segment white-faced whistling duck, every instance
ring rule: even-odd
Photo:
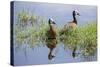
[[[75,30],[77,26],[77,22],[76,15],[80,16],[79,12],[76,10],[74,10],[72,14],[73,16],[73,21],[71,22],[69,22],[69,27]],[[74,47],[72,54],[73,58],[76,56],[76,51],[77,47]]]
[[[69,22],[69,27],[73,28],[74,30],[76,28],[77,24],[77,22],[76,15],[80,16],[80,15],[77,10],[74,10],[72,13],[73,17],[73,21],[71,22]]]
[[[79,12],[76,10],[75,10],[72,12],[73,20],[72,22],[68,22],[68,24],[64,25],[64,29],[61,31],[61,35],[65,33],[66,32],[71,29],[74,30],[76,29],[78,23],[77,22],[76,15],[80,16]],[[75,46],[72,52],[73,59],[75,57],[76,53],[77,46],[76,48]]]
[[[53,50],[56,46],[57,42],[56,37],[55,24],[55,23],[51,17],[48,21],[49,27],[49,28],[46,35],[47,35],[46,44],[46,45],[49,49],[50,51],[48,55],[48,59],[50,60],[56,56],[52,55]]]
[[[76,15],[80,16],[79,12],[76,10],[75,9],[72,13],[73,19],[73,21],[67,23],[69,24],[65,24],[64,27],[63,31],[64,31],[65,33],[66,29],[72,28],[71,29],[75,30],[77,26],[78,23],[77,22]]]

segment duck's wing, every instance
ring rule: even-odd
[[[68,24],[68,28],[76,29],[77,25],[77,24],[73,22],[69,22]]]

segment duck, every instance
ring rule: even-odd
[[[76,16],[80,16],[80,15],[78,10],[73,10],[72,12],[73,20],[72,21],[67,23],[67,25],[66,23],[61,31],[60,35],[62,35],[68,33],[68,31],[72,30],[72,31],[76,30],[78,23],[76,17]],[[75,46],[72,51],[72,57],[75,58],[76,54],[77,47]],[[61,38],[61,40],[62,40],[62,39]]]
[[[69,27],[73,29],[76,29],[78,23],[77,22],[76,16],[80,16],[79,12],[76,10],[75,10],[72,12],[73,20],[72,22],[68,22]]]
[[[47,38],[46,41],[46,45],[49,49],[50,51],[48,55],[48,59],[50,60],[54,58],[56,56],[52,55],[52,53],[53,51],[56,46],[57,42],[56,36],[57,34],[55,28],[55,24],[56,24],[52,18],[51,17],[48,21],[49,29],[47,31],[47,35],[46,33]]]
[[[61,35],[65,34],[70,30],[76,30],[78,23],[76,17],[76,16],[80,16],[79,11],[77,10],[73,10],[72,12],[73,20],[64,25],[63,29],[61,29],[60,34]]]
[[[75,10],[72,12],[73,17],[73,21],[71,22],[69,22],[69,26],[71,29],[76,30],[78,22],[77,24],[76,14],[78,16],[80,16],[79,11]],[[72,53],[72,57],[75,58],[76,56],[76,52],[77,48],[76,45],[73,49]]]
[[[61,34],[65,34],[63,33],[65,32],[69,29],[75,30],[76,29],[78,24],[77,21],[76,16],[80,16],[79,11],[77,10],[73,10],[72,14],[73,18],[73,20],[72,21],[67,23],[68,24],[65,24],[61,32]]]
[[[76,30],[78,22],[77,24],[76,14],[78,16],[80,16],[79,12],[76,10],[75,9],[72,13],[73,17],[73,21],[71,22],[69,22],[69,28],[73,29],[71,30]],[[76,52],[77,48],[76,45],[73,49],[72,53],[72,57],[75,58],[76,56]]]

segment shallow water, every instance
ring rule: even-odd
[[[45,46],[38,46],[34,48],[28,48],[27,46],[23,45],[20,50],[20,48],[14,50],[14,65],[26,65],[30,64],[35,65],[43,64],[47,64],[62,63],[68,63],[77,62],[92,61],[96,61],[97,57],[96,59],[96,56],[87,58],[84,58],[80,55],[79,55],[74,58],[73,58],[71,54],[73,52],[71,50],[67,48],[68,49],[64,49],[64,46],[60,45],[57,46],[53,52],[53,53],[55,56],[56,57],[51,60],[48,59],[48,55],[49,49]]]

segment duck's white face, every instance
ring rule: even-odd
[[[56,24],[52,18],[50,18],[51,25],[52,24]]]
[[[51,18],[50,19],[50,24],[54,30],[56,29],[56,25],[54,24],[56,24],[54,20]]]
[[[51,18],[50,19],[51,21],[55,21]]]
[[[75,15],[81,16],[80,15],[78,10],[77,10],[73,10],[75,11]]]

